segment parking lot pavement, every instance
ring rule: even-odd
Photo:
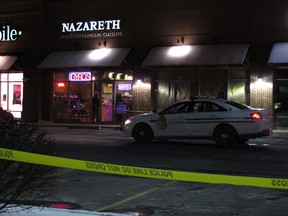
[[[236,186],[225,184],[209,184],[193,182],[171,181],[148,179],[89,173],[84,173],[80,171],[72,171],[63,173],[66,177],[59,180],[54,195],[50,197],[50,200],[56,200],[80,204],[82,209],[99,212],[127,213],[131,215],[152,216],[182,215],[185,216],[191,215],[204,216],[232,216],[271,216],[280,216],[286,215],[288,208],[287,203],[288,201],[287,190],[268,189],[255,187],[241,186]]]
[[[55,193],[48,199],[52,200],[65,201],[81,204],[82,209],[93,211],[103,211],[121,213],[132,212],[131,215],[155,216],[178,215],[189,216],[187,215],[208,216],[212,215],[235,216],[261,216],[266,215],[281,216],[286,214],[288,210],[287,202],[288,198],[287,190],[268,189],[256,187],[240,186],[236,186],[225,184],[209,184],[194,182],[171,181],[137,178],[132,177],[109,175],[98,173],[66,170],[61,174],[54,191]],[[65,126],[61,128],[49,127],[52,132],[59,134],[58,138],[65,137],[78,141],[74,138],[83,136],[86,142],[92,143],[95,138],[94,134],[98,134],[99,143],[105,143],[108,137],[112,137],[118,141],[123,138],[123,134],[118,130],[114,128],[102,128],[101,130],[93,128]],[[288,130],[275,130],[272,136],[249,140],[248,145],[272,145],[275,149],[279,148],[278,152],[285,152],[280,148],[285,148],[288,143]],[[265,169],[264,164],[259,162],[267,159],[265,151],[259,152],[266,157],[256,158],[254,166],[259,165],[259,169]],[[220,151],[219,148],[211,148],[213,152]],[[217,162],[221,159],[211,162],[215,168]],[[244,158],[238,161],[243,167]],[[284,163],[283,166],[279,166],[279,171],[283,172]],[[204,157],[202,161],[207,163],[208,158]],[[229,149],[226,151],[237,151],[237,149]],[[197,158],[193,158],[190,162],[197,161]],[[150,155],[147,163],[152,160]],[[162,158],[155,161],[160,161],[164,163]],[[86,141],[90,135],[91,140]],[[273,165],[274,169],[279,163]],[[268,156],[271,156],[270,151],[268,151]],[[197,145],[193,147],[199,150]],[[204,149],[209,151],[209,147]],[[111,156],[110,152],[106,155]],[[170,151],[170,145],[167,146]],[[185,148],[184,144],[181,148]],[[226,166],[230,166],[229,162]]]
[[[264,137],[253,139],[251,139],[247,142],[261,142],[265,141],[270,143],[271,144],[288,144],[287,140],[288,138],[288,127],[287,130],[282,129],[280,130],[274,130],[272,135]]]
[[[280,138],[281,137],[286,137],[287,139],[288,135],[288,127],[287,130],[274,130],[274,134],[275,136]],[[272,135],[273,137],[273,134]]]

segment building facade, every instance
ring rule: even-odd
[[[199,0],[144,0],[110,0],[106,1],[84,0],[80,1],[68,0],[30,0],[20,1],[14,0],[8,3],[1,3],[0,20],[1,39],[0,53],[7,58],[5,67],[0,67],[1,77],[1,105],[10,110],[24,121],[83,122],[91,122],[91,99],[95,91],[99,92],[102,100],[101,115],[101,123],[113,123],[123,121],[127,116],[161,108],[175,101],[187,98],[194,95],[203,95],[211,97],[223,97],[256,107],[267,108],[274,118],[276,127],[285,127],[286,109],[288,105],[287,96],[288,73],[287,69],[288,57],[287,51],[288,31],[287,15],[288,3],[283,0],[274,1],[246,0],[242,1],[214,0],[203,1]]]

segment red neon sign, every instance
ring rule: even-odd
[[[64,86],[65,88],[65,83],[63,82],[59,82],[58,84],[57,82],[57,87],[63,88]]]

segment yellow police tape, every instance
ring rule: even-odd
[[[149,178],[195,182],[218,184],[227,184],[243,186],[251,186],[267,188],[282,189],[288,189],[288,179],[255,177],[239,176],[216,174],[209,174],[193,172],[176,171],[132,166],[121,165],[97,162],[88,161],[58,157],[25,152],[1,148],[0,149],[0,159],[43,165],[89,171],[111,174],[123,175],[128,176]]]

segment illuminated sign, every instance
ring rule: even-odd
[[[69,75],[69,81],[91,81],[91,72],[70,72]]]
[[[131,84],[118,84],[118,90],[123,90],[127,91],[132,89],[131,86]]]
[[[17,31],[17,30],[13,28],[8,25],[4,26],[3,25],[1,30],[0,28],[0,41],[15,41],[19,38],[18,37],[22,35],[22,31]]]
[[[121,29],[121,21],[122,20],[118,19],[116,20],[111,20],[89,21],[67,22],[65,22],[61,23],[61,39],[80,39],[95,38],[116,37],[123,36],[123,33]]]
[[[59,82],[58,84],[57,82],[57,86],[61,88],[64,88],[65,87],[65,83],[63,82]]]
[[[108,20],[104,21],[96,21],[82,22],[78,22],[62,23],[62,32],[75,32],[90,31],[94,31],[113,30],[119,30],[120,28],[120,24],[121,20]]]

